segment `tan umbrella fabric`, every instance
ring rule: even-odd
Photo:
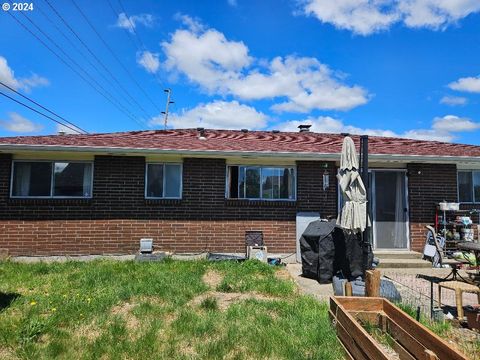
[[[342,192],[343,198],[343,206],[336,223],[343,228],[355,232],[363,232],[367,226],[366,205],[367,207],[366,190],[364,184],[358,171],[358,158],[353,140],[349,137],[345,137],[342,147],[339,175],[337,175],[338,183]]]

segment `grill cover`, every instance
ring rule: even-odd
[[[335,228],[335,221],[326,222],[318,220],[310,223],[300,238],[300,243],[302,262],[302,274],[306,277],[315,279],[322,283],[330,283],[333,276],[335,253],[335,249],[333,237],[333,233]]]

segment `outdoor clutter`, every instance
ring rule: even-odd
[[[329,313],[332,323],[349,359],[365,359],[386,360],[397,359],[466,360],[466,356],[455,350],[452,346],[386,299],[375,297],[368,298],[352,297],[331,297],[330,302],[330,309]],[[379,339],[388,335],[389,348],[387,348]]]
[[[468,358],[419,322],[422,314],[418,306],[414,318],[389,301],[401,304],[402,298],[394,282],[388,278],[382,278],[373,259],[368,231],[370,225],[368,213],[368,178],[364,176],[367,182],[367,187],[359,174],[368,172],[368,165],[363,162],[360,168],[353,141],[347,136],[344,140],[338,177],[338,183],[342,196],[342,208],[336,222],[319,220],[311,222],[304,232],[300,240],[303,276],[312,278],[323,284],[332,282],[335,296],[330,298],[330,318],[349,359],[466,359]],[[464,292],[476,293],[480,304],[480,289],[477,285],[469,284],[457,280],[462,262],[451,258],[454,254],[448,246],[452,241],[463,240],[471,243],[473,233],[470,230],[472,222],[468,216],[457,216],[453,226],[453,231],[459,230],[457,235],[453,236],[447,232],[447,211],[458,211],[458,204],[451,204],[445,202],[438,205],[443,213],[443,231],[439,234],[439,223],[433,227],[427,226],[428,230],[424,256],[432,261],[434,267],[452,266],[452,273],[444,279],[430,276],[417,276],[431,282],[430,298],[430,318],[444,321],[442,306],[441,288],[455,290],[458,319],[462,322],[464,318],[462,297]],[[479,315],[477,306],[467,309],[468,322],[471,328],[478,328]],[[438,299],[439,311],[434,308],[433,291],[433,283],[438,283]],[[364,153],[369,148],[361,146]],[[466,249],[475,250],[474,246]]]

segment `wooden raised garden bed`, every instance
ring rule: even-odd
[[[343,345],[350,359],[361,360],[375,359],[373,360],[390,359],[412,360],[416,359],[429,360],[447,360],[468,359],[467,357],[454,349],[442,339],[386,299],[377,297],[345,297],[339,296],[330,298],[330,308],[329,315],[338,337]],[[373,326],[388,338],[388,347],[377,340],[365,329],[364,325]]]

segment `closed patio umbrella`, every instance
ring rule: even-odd
[[[337,175],[338,183],[342,192],[343,200],[343,206],[336,223],[344,229],[354,233],[363,232],[368,225],[367,216],[367,200],[365,187],[359,172],[359,163],[354,143],[352,139],[348,136],[344,138],[342,148],[339,174]]]

